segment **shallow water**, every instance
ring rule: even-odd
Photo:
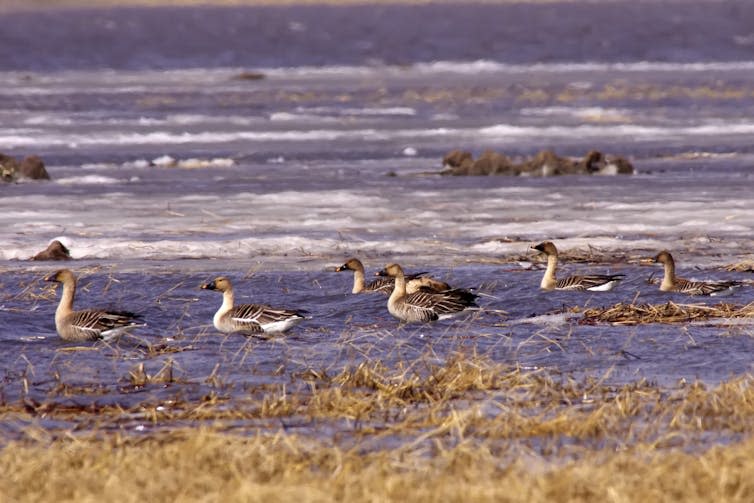
[[[753,330],[750,324],[651,325],[635,327],[585,326],[560,311],[573,306],[606,306],[621,302],[718,302],[659,293],[646,279],[656,269],[640,265],[639,259],[671,248],[683,275],[698,279],[749,279],[744,273],[726,273],[721,266],[753,258],[753,207],[754,60],[750,59],[752,5],[747,3],[701,4],[694,9],[657,2],[631,7],[616,1],[608,5],[578,4],[487,6],[143,10],[96,11],[96,28],[116,36],[117,43],[86,44],[87,12],[57,12],[53,39],[24,44],[30,26],[50,12],[2,15],[16,38],[0,44],[0,147],[5,154],[43,156],[54,181],[0,185],[0,341],[0,399],[132,405],[146,401],[197,400],[218,388],[207,376],[219,376],[232,400],[264,385],[306,386],[296,375],[310,369],[338,370],[368,359],[392,365],[423,359],[442,361],[457,351],[475,351],[493,360],[580,377],[598,376],[619,384],[646,378],[668,387],[682,379],[714,383],[752,371]],[[423,326],[401,326],[387,313],[383,296],[350,296],[351,275],[331,271],[351,255],[362,258],[371,272],[392,261],[480,291],[483,311],[459,320]],[[56,338],[53,317],[57,299],[41,278],[61,264],[25,261],[55,237],[65,241],[76,261],[68,263],[83,278],[77,306],[113,306],[141,313],[148,324],[115,344],[70,345]],[[637,170],[633,177],[439,177],[442,155],[456,147],[479,154],[488,147],[519,158],[548,147],[577,158],[592,148],[629,157]],[[235,281],[238,302],[260,302],[307,309],[312,317],[286,336],[267,341],[216,334],[210,322],[221,298],[197,285],[221,273]],[[530,270],[531,243],[553,239],[561,250],[597,248],[597,264],[563,264],[561,272],[624,272],[627,281],[605,294],[544,293],[537,290],[542,270]],[[150,376],[172,361],[175,383],[134,387],[128,374],[141,362]],[[754,300],[751,284],[724,300],[744,304]],[[166,15],[176,19],[174,30],[144,29]],[[328,35],[345,20],[356,23],[336,40]],[[265,74],[261,81],[235,78],[248,69]],[[194,36],[187,46],[187,33],[232,33],[228,38]],[[167,155],[182,163],[175,167],[150,162]],[[52,59],[45,43],[70,49]],[[673,19],[673,37],[667,38],[660,19]],[[367,9],[373,30],[359,30]],[[469,31],[501,17],[508,22]],[[321,45],[300,42],[305,32]],[[611,254],[630,257],[629,262],[608,259]],[[415,36],[401,26],[418,26]]]

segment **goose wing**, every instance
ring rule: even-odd
[[[304,318],[303,311],[298,311],[271,307],[267,305],[257,304],[246,304],[235,306],[231,313],[231,320],[240,327],[257,331],[262,331],[262,326],[287,320],[293,318]]]
[[[441,316],[456,313],[462,311],[467,308],[477,306],[474,302],[475,295],[463,290],[447,290],[447,291],[436,293],[421,291],[406,296],[405,300],[405,304],[418,312],[419,311],[426,313],[427,321],[434,320]]]
[[[412,313],[412,318],[416,318],[416,320],[425,322],[437,320],[439,316],[435,309],[436,301],[433,294],[431,292],[419,291],[404,297],[402,302],[405,310]]]
[[[388,295],[391,293],[394,287],[394,278],[386,277],[380,277],[369,283],[365,286],[365,290],[368,291],[379,292]]]
[[[137,316],[133,313],[117,311],[93,310],[75,311],[69,319],[69,322],[72,329],[80,333],[85,334],[90,338],[97,338],[107,331],[125,327],[134,324]]]
[[[621,274],[614,275],[578,275],[572,276],[558,280],[556,285],[556,289],[582,291],[600,287],[612,282],[622,280],[625,275]]]
[[[736,281],[716,282],[712,282],[690,281],[683,278],[676,278],[674,291],[691,295],[714,295],[737,287],[741,285],[741,283]]]

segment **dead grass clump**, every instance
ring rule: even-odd
[[[754,273],[754,261],[746,261],[738,263],[731,264],[725,267],[725,270],[731,272],[747,272]]]
[[[467,392],[499,389],[503,378],[511,369],[498,365],[492,365],[479,359],[467,358],[458,355],[441,365],[433,365],[427,364],[421,368],[389,370],[381,362],[363,362],[354,369],[348,368],[333,378],[332,382],[346,389],[364,388],[392,396],[401,401],[434,401],[451,399]]]
[[[743,306],[734,304],[722,303],[712,306],[700,304],[677,304],[672,301],[665,304],[643,304],[639,305],[619,303],[607,308],[592,308],[585,310],[579,323],[584,324],[609,323],[616,325],[632,325],[652,323],[687,323],[693,321],[704,321],[714,318],[725,319],[754,317],[754,302]]]

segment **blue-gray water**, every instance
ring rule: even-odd
[[[133,9],[44,11],[0,14],[0,152],[17,156],[36,154],[46,160],[52,181],[0,185],[0,399],[134,404],[147,400],[198,399],[214,389],[206,378],[215,372],[241,397],[250,386],[269,383],[303,384],[294,377],[306,369],[338,370],[367,358],[393,364],[473,349],[495,361],[623,383],[646,377],[667,387],[682,379],[714,383],[752,371],[752,325],[703,325],[585,326],[551,313],[571,306],[607,306],[619,302],[714,302],[661,293],[645,279],[655,270],[637,261],[666,247],[674,252],[682,275],[700,279],[750,279],[750,275],[723,271],[724,265],[752,259],[753,231],[754,4],[747,2],[592,2],[537,5]],[[351,275],[330,271],[350,256],[362,258],[370,272],[394,261],[480,291],[485,312],[454,322],[401,327],[387,313],[383,296],[350,296]],[[24,261],[54,238],[63,238],[76,260],[67,264],[82,278],[78,307],[111,306],[141,312],[149,325],[114,346],[91,344],[93,351],[74,350],[55,336],[53,315],[57,300],[41,277],[62,264]],[[513,157],[527,157],[546,147],[576,158],[593,148],[630,158],[638,173],[629,177],[438,177],[442,156],[452,148],[501,151]],[[312,318],[284,337],[261,341],[216,334],[210,323],[221,298],[197,285],[221,273],[235,279],[237,300],[308,309]],[[563,265],[561,272],[622,272],[628,279],[611,293],[544,293],[537,289],[542,272],[517,263],[536,260],[528,246],[550,238],[564,251],[597,248],[601,257],[626,256],[631,260]],[[128,373],[141,362],[151,375],[172,359],[177,382],[134,391]],[[754,300],[750,284],[725,301],[743,304]],[[77,385],[101,385],[102,394],[76,394]],[[172,167],[148,162],[168,155],[179,164]],[[243,72],[261,72],[262,80],[238,79]],[[168,349],[150,354],[143,342]]]

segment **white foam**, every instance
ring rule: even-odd
[[[275,122],[292,122],[296,121],[303,122],[337,122],[340,120],[336,117],[330,117],[313,114],[308,114],[284,112],[275,112],[270,114],[269,120]]]
[[[556,63],[514,64],[501,63],[488,60],[477,60],[475,61],[440,61],[429,63],[421,63],[414,65],[417,70],[424,73],[458,73],[475,75],[481,73],[528,73],[532,72],[555,73],[578,72],[597,72],[601,73],[614,72],[692,72],[696,73],[703,72],[747,71],[754,70],[754,61],[710,62],[697,62],[681,63],[648,61],[616,63],[589,62],[577,63],[572,62]]]
[[[203,131],[195,132],[177,131],[121,132],[105,131],[98,133],[55,132],[30,135],[21,135],[0,131],[0,143],[8,148],[61,146],[73,148],[114,145],[154,145],[219,144],[243,141],[248,142],[302,142],[348,140],[378,141],[453,138],[456,143],[485,137],[500,142],[518,142],[522,139],[569,139],[576,137],[594,139],[621,139],[629,136],[638,140],[653,140],[740,135],[754,135],[754,121],[733,121],[707,120],[700,124],[685,126],[670,125],[666,127],[635,124],[615,124],[608,128],[598,124],[535,127],[510,124],[498,124],[489,126],[461,128],[401,128],[302,129],[239,131]]]
[[[260,68],[254,70],[269,77],[268,81],[276,79],[308,79],[315,78],[328,79],[390,77],[399,77],[408,75],[431,76],[446,74],[477,76],[481,74],[524,75],[535,73],[583,73],[588,75],[594,73],[638,73],[647,72],[686,73],[743,72],[754,70],[754,60],[722,62],[716,61],[701,61],[684,63],[648,61],[614,63],[596,62],[574,62],[519,64],[511,64],[488,60],[468,61],[439,61],[409,65],[334,65]],[[152,92],[162,90],[202,90],[210,86],[216,89],[247,89],[247,84],[233,78],[249,68],[213,68],[145,71],[99,70],[76,70],[38,73],[30,72],[4,72],[0,77],[0,95],[60,95],[76,93],[85,87],[88,94],[139,93]],[[175,114],[171,120],[192,122],[191,114]],[[229,119],[244,121],[249,118],[238,117]]]
[[[575,117],[580,119],[603,120],[629,120],[636,112],[626,108],[621,108],[599,107],[593,106],[587,107],[571,106],[551,106],[549,107],[526,107],[519,110],[519,113],[523,116],[548,117],[556,117],[560,116]]]
[[[56,179],[54,182],[61,185],[109,185],[123,183],[124,180],[99,175],[89,174],[91,175],[86,175],[71,177]]]
[[[416,116],[416,110],[411,107],[367,107],[357,108],[321,106],[322,107],[298,107],[297,111],[304,113],[346,116]]]

